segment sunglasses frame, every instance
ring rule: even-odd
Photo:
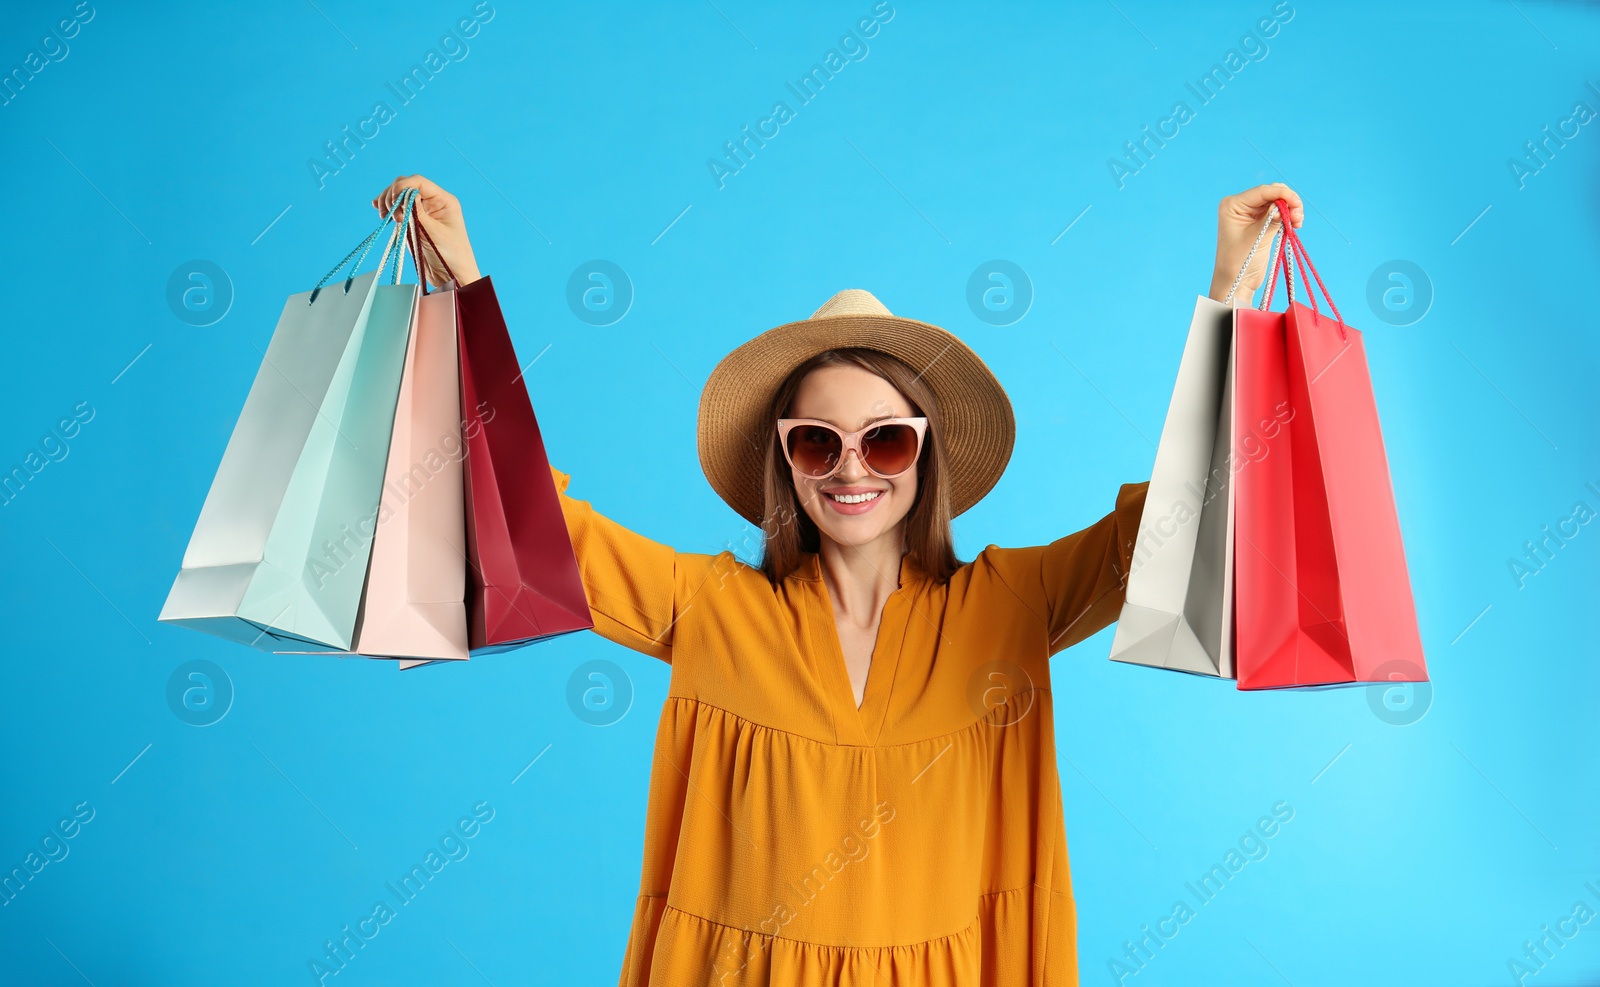
[[[927,417],[881,418],[854,432],[847,432],[830,422],[813,419],[778,419],[777,424],[779,443],[790,466],[808,479],[820,482],[831,478],[841,470],[850,452],[854,450],[858,460],[867,472],[881,479],[894,479],[915,469],[920,459],[928,423]],[[882,426],[895,424],[912,426],[917,436],[917,446],[909,467],[894,474],[880,473],[869,464],[861,445],[862,436]],[[815,476],[804,471],[794,463],[787,444],[787,436],[793,428],[801,425],[811,425],[826,428],[840,437],[842,446],[839,458],[832,470],[823,475]]]

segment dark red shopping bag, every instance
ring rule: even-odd
[[[1280,270],[1291,297],[1286,313],[1240,309],[1236,312],[1235,454],[1250,443],[1265,444],[1265,454],[1252,455],[1236,473],[1235,576],[1236,670],[1240,689],[1393,681],[1428,681],[1392,488],[1361,333],[1344,323],[1287,219],[1287,203],[1279,202],[1283,240],[1262,307],[1268,306]],[[1292,299],[1292,265],[1298,263],[1312,308]],[[1322,316],[1309,283],[1314,277],[1334,314]]]
[[[574,553],[534,411],[490,277],[485,277],[457,289],[465,462],[469,588],[469,653],[474,655],[508,650],[564,633],[592,628],[593,624]]]

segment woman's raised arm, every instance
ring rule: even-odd
[[[1148,487],[1147,482],[1121,485],[1114,509],[1094,525],[1041,546],[1007,549],[991,546],[983,553],[998,574],[1047,624],[1050,655],[1083,640],[1116,621],[1125,598],[1127,582]],[[1210,297],[1221,301],[1233,290],[1236,304],[1247,305],[1264,278],[1269,250],[1250,251],[1276,200],[1287,200],[1291,223],[1298,228],[1304,220],[1304,206],[1299,196],[1285,184],[1261,185],[1222,199],[1219,205],[1217,246]],[[1266,232],[1276,234],[1275,222]]]
[[[982,555],[998,575],[1046,624],[1048,653],[1052,655],[1091,636],[1116,621],[1123,602],[1138,529],[1148,489],[1148,481],[1121,485],[1112,511],[1092,525],[1043,545],[1017,548],[988,547]]]
[[[613,642],[671,663],[672,629],[678,615],[680,562],[687,558],[669,547],[654,541],[597,512],[587,501],[573,499],[565,491],[571,477],[552,466],[551,471],[563,509],[595,627],[595,632]]]
[[[596,632],[613,642],[669,662],[672,655],[672,630],[677,614],[680,578],[692,567],[691,559],[708,560],[705,556],[686,556],[636,533],[594,510],[588,502],[571,498],[565,492],[570,476],[550,467],[573,546]],[[459,199],[422,175],[399,176],[372,201],[375,208],[385,215],[406,188],[418,190],[415,220],[426,229],[421,258],[428,281],[435,286],[446,284],[453,272],[460,286],[480,279]]]

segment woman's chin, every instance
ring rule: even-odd
[[[825,525],[819,525],[819,530],[828,539],[844,547],[862,547],[875,541],[881,534],[880,528],[876,523],[852,524],[835,522]]]

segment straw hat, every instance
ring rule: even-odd
[[[937,398],[948,461],[952,512],[958,516],[979,501],[1000,479],[1014,447],[1015,423],[1010,401],[995,376],[972,350],[951,333],[935,325],[895,316],[867,290],[847,289],[831,297],[810,318],[776,327],[741,345],[721,360],[709,377],[700,398],[697,442],[702,468],[716,493],[744,518],[759,525],[764,509],[762,484],[766,450],[773,439],[765,433],[767,407],[778,386],[800,364],[825,350],[849,347],[869,348],[895,356],[919,372]]]

